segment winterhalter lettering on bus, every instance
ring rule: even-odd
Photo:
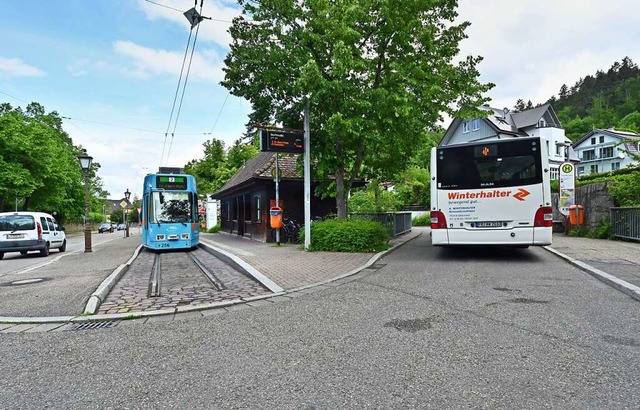
[[[553,219],[551,203],[550,176],[546,143],[543,137],[512,138],[434,147],[431,153],[431,213],[432,243],[436,246],[500,245],[522,247],[547,245],[551,244]]]

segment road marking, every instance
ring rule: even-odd
[[[53,259],[47,261],[43,263],[34,265],[24,269],[8,272],[0,275],[0,277],[11,275],[19,275],[27,273],[46,266],[53,263],[58,261],[65,256],[69,256],[74,254],[84,252],[84,248],[76,251],[67,252],[60,254]],[[105,241],[93,244],[92,248],[114,240],[116,238],[112,238]]]

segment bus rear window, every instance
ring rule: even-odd
[[[538,139],[512,140],[501,142],[493,141],[485,145],[479,144],[444,147],[437,149],[437,180],[439,189],[477,189],[491,187],[506,187],[520,185],[530,185],[542,182],[542,176],[541,153]]]

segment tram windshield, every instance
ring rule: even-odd
[[[152,206],[149,212],[150,221],[156,223],[187,223],[193,221],[192,214],[192,202],[191,198],[193,194],[188,192],[152,192]]]

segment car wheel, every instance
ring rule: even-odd
[[[50,252],[49,243],[47,242],[44,249],[40,250],[40,255],[44,257],[48,256]]]
[[[27,251],[20,251],[21,256],[22,255],[25,255],[29,252]]]
[[[62,246],[59,248],[59,252],[65,252],[66,250],[66,240],[67,239],[63,240]]]

